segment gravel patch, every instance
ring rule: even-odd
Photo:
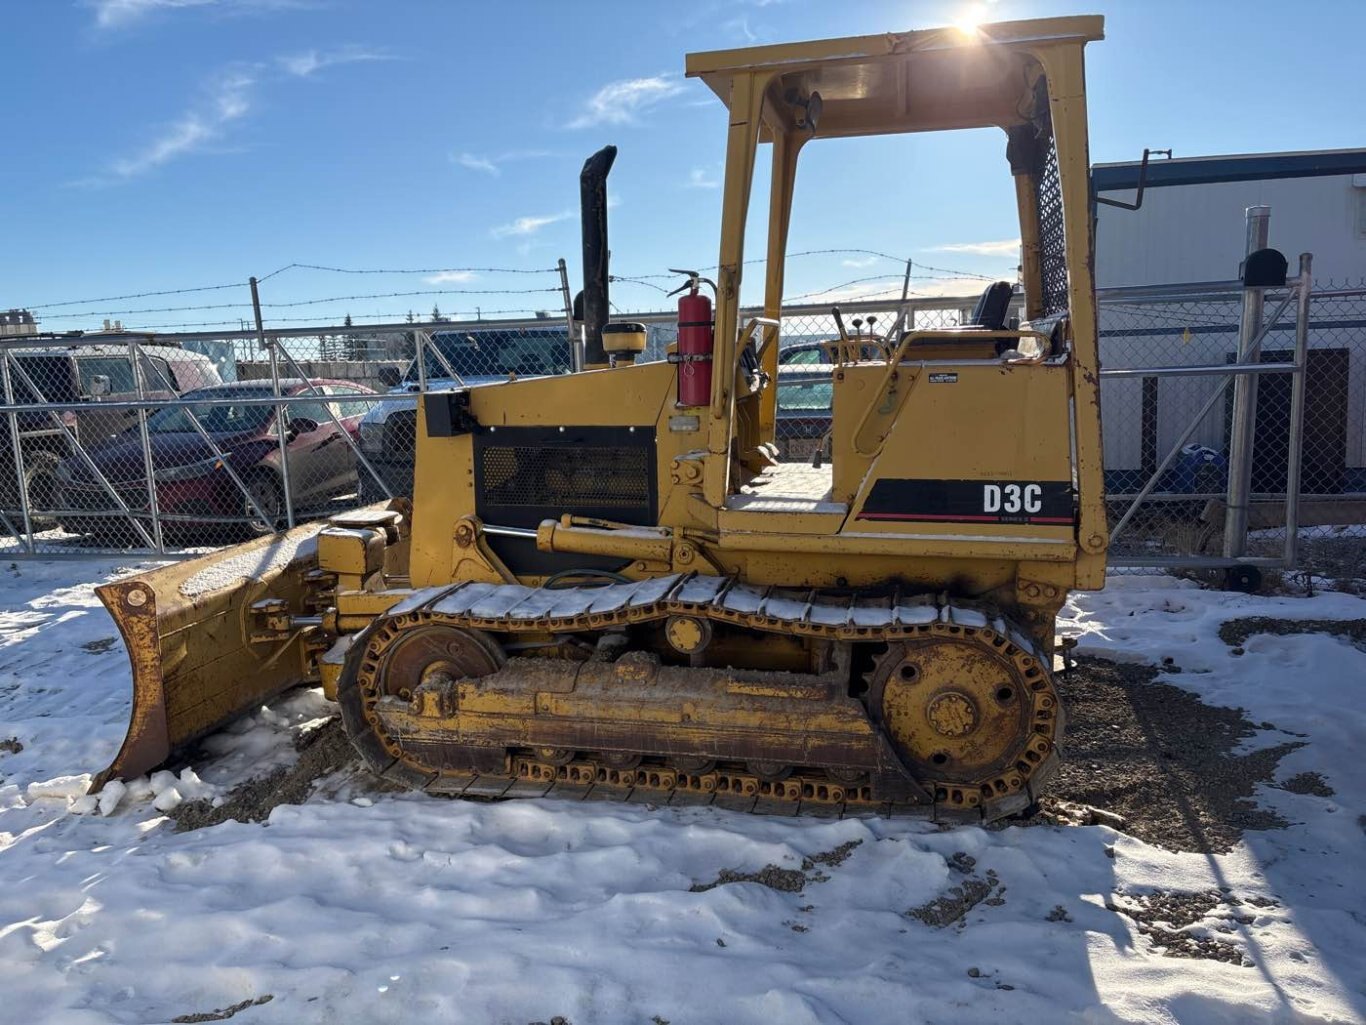
[[[231,1018],[238,1013],[251,1007],[266,1004],[273,999],[273,994],[267,994],[257,998],[245,1000],[227,1007],[208,1012],[199,1012],[177,1016],[170,1020],[177,1025],[181,1023],[197,1023],[221,1021]]]
[[[971,876],[928,903],[906,911],[905,915],[934,928],[943,928],[955,924],[963,925],[966,914],[979,904],[986,903],[997,907],[1005,901],[999,898],[1004,891],[995,872],[989,869],[984,878]]]
[[[805,873],[797,869],[786,869],[770,864],[755,872],[746,873],[728,869],[721,870],[715,880],[704,883],[695,883],[690,888],[690,892],[698,893],[708,891],[719,886],[735,883],[755,882],[780,892],[797,893],[802,891],[807,881]]]
[[[1301,538],[1298,545],[1298,564],[1300,568],[1296,575],[1330,581],[1337,590],[1354,594],[1366,594],[1366,541],[1359,537],[1346,536],[1332,537],[1333,527],[1318,528],[1330,536]],[[1280,556],[1284,548],[1281,540],[1252,539],[1248,545],[1248,555]]]
[[[321,726],[300,735],[296,742],[300,755],[294,765],[280,768],[263,776],[247,781],[234,789],[225,801],[215,807],[208,799],[185,802],[170,812],[178,832],[203,828],[231,820],[247,823],[265,821],[275,807],[284,804],[302,804],[312,793],[316,781],[346,767],[357,760],[357,756],[346,735],[339,719],[333,718]]]
[[[1322,620],[1314,619],[1298,620],[1256,616],[1233,619],[1224,622],[1219,629],[1219,638],[1232,648],[1239,648],[1251,637],[1258,634],[1292,635],[1305,633],[1328,634],[1343,637],[1362,650],[1366,650],[1366,619],[1338,620]]]
[[[1295,794],[1316,796],[1326,798],[1331,798],[1335,796],[1336,792],[1322,775],[1316,771],[1307,771],[1296,774],[1277,784],[1279,788]]]
[[[1210,960],[1248,967],[1254,965],[1243,948],[1228,940],[1209,935],[1210,931],[1232,934],[1238,926],[1252,925],[1256,917],[1241,910],[1245,902],[1224,891],[1171,892],[1158,890],[1140,895],[1116,894],[1116,900],[1106,904],[1107,908],[1132,920],[1141,934],[1148,938],[1154,948],[1167,957]],[[1267,901],[1258,906],[1276,905],[1274,901]]]
[[[1176,851],[1223,853],[1232,849],[1245,831],[1282,828],[1289,823],[1253,800],[1257,785],[1272,783],[1280,758],[1303,744],[1295,740],[1242,755],[1233,753],[1241,742],[1262,729],[1275,729],[1271,724],[1253,725],[1239,709],[1209,706],[1185,690],[1155,681],[1157,668],[1084,656],[1057,682],[1069,715],[1061,766],[1041,804],[1041,813],[1023,822],[1058,823],[1101,822],[1148,842]],[[1083,806],[1090,814],[1079,820],[1076,806]],[[1019,819],[998,825],[1021,824]]]
[[[741,872],[730,869],[722,869],[714,881],[693,884],[689,892],[705,892],[719,886],[734,883],[755,882],[780,892],[800,893],[809,882],[826,882],[830,877],[818,869],[822,866],[834,867],[842,864],[863,841],[853,840],[842,844],[830,851],[820,852],[804,857],[800,869],[788,869],[771,864],[755,872]]]

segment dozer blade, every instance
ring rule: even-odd
[[[175,750],[209,733],[303,681],[305,672],[304,639],[299,633],[252,642],[252,606],[265,599],[282,599],[292,613],[303,613],[307,573],[317,567],[316,535],[323,524],[314,523],[97,588],[97,593],[118,626],[132,666],[133,698],[129,729],[113,762],[93,780],[92,793],[111,780],[133,778],[162,764]]]

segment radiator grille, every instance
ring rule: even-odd
[[[480,453],[484,500],[492,505],[577,511],[585,508],[649,513],[651,505],[652,451],[641,447],[591,446],[574,447],[488,446]]]

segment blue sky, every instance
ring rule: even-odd
[[[682,77],[684,53],[695,50],[933,26],[955,21],[971,3],[803,0],[468,3],[415,0],[5,0],[4,130],[9,157],[0,166],[0,200],[8,239],[0,278],[0,306],[32,305],[50,329],[90,328],[112,313],[131,326],[236,322],[248,313],[245,279],[296,263],[351,268],[547,268],[564,255],[578,284],[577,174],[586,155],[610,141],[621,149],[611,180],[613,272],[630,277],[716,263],[725,113],[704,85]],[[1358,72],[1366,4],[1136,0],[998,0],[986,6],[991,19],[1097,12],[1107,16],[1107,40],[1087,49],[1093,161],[1136,159],[1144,146],[1173,147],[1177,156],[1363,146]],[[790,251],[849,247],[893,254],[933,268],[1013,277],[1014,197],[998,131],[812,144],[803,155]],[[267,322],[397,318],[408,310],[470,313],[556,306],[557,296],[519,290],[554,287],[554,276],[486,273],[349,275],[295,268],[262,283]],[[899,268],[892,262],[851,253],[793,258],[786,291],[793,297]],[[64,301],[240,281],[241,287],[140,300],[47,306]],[[612,297],[621,310],[660,308],[663,296],[646,285],[622,284]],[[916,291],[963,287],[928,269]],[[452,294],[310,300],[438,289]],[[856,284],[831,296],[889,287],[891,280]],[[221,305],[220,309],[152,312],[163,306]],[[459,289],[518,294],[453,294]]]

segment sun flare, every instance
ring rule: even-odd
[[[980,2],[966,4],[954,20],[953,25],[957,30],[965,35],[975,37],[978,33],[981,24],[986,20],[987,12],[987,4]]]

